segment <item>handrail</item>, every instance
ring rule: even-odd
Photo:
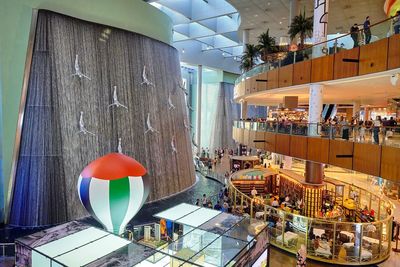
[[[292,253],[297,253],[298,242],[303,243],[308,247],[313,246],[314,242],[309,236],[312,227],[323,230],[325,234],[328,229],[333,237],[332,242],[324,256],[323,252],[318,254],[315,249],[313,253],[307,253],[307,257],[319,261],[344,265],[367,265],[380,262],[388,258],[391,250],[391,238],[392,216],[390,215],[380,221],[379,211],[375,222],[360,223],[335,221],[323,218],[312,218],[299,215],[267,205],[262,198],[264,207],[264,222],[266,219],[268,209],[271,217],[278,218],[282,226],[274,225],[270,226],[271,233],[270,240],[271,244]],[[353,226],[357,229],[353,234],[353,244],[356,255],[346,255],[344,259],[339,257],[339,251],[343,246],[339,237],[342,231],[349,231],[346,229],[354,229]],[[228,183],[229,193],[235,209],[237,205],[237,195],[241,200],[241,205],[243,208],[243,199],[248,196],[243,193],[232,183],[232,178],[239,172],[235,172],[229,178]],[[390,201],[388,202],[375,194],[359,187],[345,182],[341,182],[369,193],[371,203],[372,196],[379,198],[378,208],[385,207],[386,202],[393,205]],[[373,250],[372,244],[371,249],[370,256],[365,257],[365,249],[364,240],[370,240],[378,242],[377,250]],[[286,237],[286,232],[297,235],[305,235],[298,241],[296,240],[294,247],[290,247],[289,242],[289,237]],[[368,225],[373,225],[379,235],[378,239],[370,238],[368,234]],[[286,223],[290,222],[294,223],[296,221],[302,227],[295,230],[286,230]],[[253,203],[254,199],[251,199],[250,216],[253,217]],[[355,239],[359,240],[356,246]]]
[[[353,33],[349,32],[337,37],[321,42],[310,45],[312,46],[305,47],[299,50],[293,51],[282,51],[270,54],[268,55],[277,55],[283,53],[290,53],[290,52],[298,54],[303,53],[306,51],[312,50],[314,48],[321,45],[331,43],[336,43],[339,39],[347,37],[351,35]],[[270,63],[269,62],[265,62],[258,65],[253,66],[252,68],[243,73],[236,79],[235,84],[235,85],[242,81],[247,76],[246,74],[254,71],[254,69],[266,66],[269,68]],[[388,21],[392,21],[396,16],[393,16],[370,25],[369,29],[371,29]],[[363,33],[364,29],[363,28],[359,29],[355,32],[358,34]],[[362,24],[357,24],[357,26],[364,25]],[[250,77],[254,76],[252,75],[253,76],[249,76]]]

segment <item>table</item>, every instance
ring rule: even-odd
[[[290,231],[288,231],[283,234],[285,235],[280,235],[276,238],[277,242],[282,243],[282,238],[284,238],[284,244],[288,246],[293,245],[295,245],[297,242],[298,236],[299,235]]]
[[[340,234],[343,234],[347,236],[347,238],[348,236],[351,242],[354,238],[354,234],[350,232],[345,231],[341,231]]]
[[[325,234],[325,230],[316,228],[313,229],[313,233],[316,237],[317,236],[321,237],[323,233],[324,234]]]

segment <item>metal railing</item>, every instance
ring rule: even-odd
[[[0,257],[14,257],[15,253],[15,244],[13,243],[0,243],[0,253],[1,251]]]
[[[245,129],[252,131],[267,132],[305,136],[315,136],[332,139],[339,139],[350,140],[354,142],[365,143],[372,143],[389,146],[400,147],[400,140],[395,141],[395,137],[400,137],[400,126],[389,126],[373,127],[373,125],[364,126],[356,125],[351,125],[315,123],[291,122],[284,122],[268,121],[264,122],[242,121],[234,121],[234,127]]]
[[[277,208],[271,206],[268,199],[257,197],[253,198],[243,193],[232,183],[232,179],[238,175],[238,172],[231,175],[228,182],[229,195],[232,200],[234,209],[243,211],[245,207],[249,210],[249,214],[252,218],[256,217],[257,211],[262,213],[261,217],[269,224],[270,234],[270,243],[275,246],[295,254],[302,244],[307,247],[307,257],[316,260],[331,263],[345,265],[367,265],[380,262],[388,258],[391,250],[392,216],[387,212],[389,208],[393,209],[393,204],[362,188],[340,181],[342,183],[346,185],[345,191],[349,196],[351,191],[356,191],[359,195],[359,201],[367,201],[368,208],[375,208],[377,211],[377,218],[376,222],[362,223],[335,221],[328,219],[306,217]],[[320,239],[316,238],[316,235],[320,235]],[[321,236],[325,234],[325,238]]]
[[[394,34],[393,24],[395,17],[391,17],[370,26],[370,33],[371,37],[368,43],[367,37],[370,35],[366,34],[361,25],[358,25],[359,31],[352,33],[347,33],[335,38],[328,40],[324,42],[318,43],[297,51],[286,51],[278,52],[274,58],[279,58],[279,60],[271,63],[269,62],[258,65],[254,67],[237,78],[235,82],[235,85],[245,80],[246,79],[275,68],[281,67],[299,62],[337,53],[341,51],[365,45],[388,37]]]

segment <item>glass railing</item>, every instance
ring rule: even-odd
[[[363,25],[358,26],[359,30],[357,32],[344,34],[340,36],[321,43],[315,44],[300,50],[294,52],[290,51],[284,52],[279,52],[278,61],[270,63],[265,63],[254,67],[250,70],[244,73],[235,81],[235,85],[249,78],[274,68],[281,67],[299,62],[337,53],[342,51],[351,49],[355,47],[362,46],[389,37],[394,34],[393,23],[393,18],[389,18],[370,26],[370,38],[368,32],[366,33],[363,29]]]
[[[294,135],[307,136],[322,137],[330,139],[338,139],[347,140],[359,143],[367,143],[383,145],[396,147],[400,147],[400,126],[384,126],[377,128],[372,126],[365,127],[350,125],[343,125],[337,124],[335,125],[319,123],[289,122],[277,122],[273,121],[262,122],[240,121],[234,121],[234,127],[238,128],[242,128],[253,131],[269,132]]]
[[[377,215],[375,221],[365,223],[345,222],[338,220],[315,218],[307,217],[279,208],[275,208],[270,205],[270,199],[258,197],[253,198],[243,193],[236,187],[232,181],[237,174],[236,172],[229,178],[229,194],[233,204],[233,209],[239,213],[247,211],[250,217],[255,217],[262,218],[269,224],[270,235],[269,239],[271,244],[294,254],[297,252],[301,245],[305,245],[307,249],[307,257],[315,260],[344,265],[352,264],[367,265],[383,261],[389,257],[391,249],[392,221],[391,210],[394,206],[377,195],[358,187],[342,182],[345,186],[344,192],[346,196],[353,192],[358,193],[360,203],[367,203],[369,209],[374,209]]]

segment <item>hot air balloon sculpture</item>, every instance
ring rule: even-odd
[[[138,212],[148,197],[150,186],[147,177],[143,177],[147,171],[139,162],[123,154],[117,153],[110,153],[91,162],[82,172],[79,177],[78,184],[78,192],[81,202],[87,211],[109,231],[119,235],[123,233],[126,225]]]

